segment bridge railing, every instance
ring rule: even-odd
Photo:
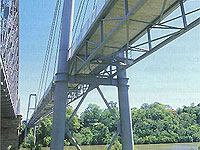
[[[73,56],[73,54],[75,51],[77,47],[81,42],[85,36],[87,32],[97,17],[100,13],[101,11],[108,2],[109,1],[111,0],[100,0],[95,6],[95,7],[87,21],[86,21],[84,25],[80,31],[79,35],[77,36],[75,40],[72,44],[69,55],[69,57]]]

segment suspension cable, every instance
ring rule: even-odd
[[[74,20],[72,31],[73,31],[77,21],[79,14],[80,13],[82,13],[79,11],[82,11],[83,3],[84,5],[85,0],[81,0],[81,2],[79,6],[78,11],[75,18],[75,22]]]
[[[84,22],[87,10],[88,6],[89,0],[87,0],[87,2],[84,14],[82,21],[81,27],[80,30],[82,29]]]
[[[44,82],[44,80],[46,72],[47,63],[49,58],[49,56],[51,45],[52,42],[55,29],[55,23],[57,19],[56,19],[58,14],[58,10],[61,2],[61,0],[57,0],[55,9],[54,14],[54,15],[50,31],[50,33],[49,37],[46,51],[43,65],[42,70],[42,71],[39,84],[38,93],[37,93],[39,100],[41,95],[41,94]]]
[[[84,4],[85,4],[85,0],[83,0],[83,4],[82,4],[80,13],[78,18],[78,22],[76,24],[76,28],[75,26],[74,24],[73,29],[75,27],[74,36],[73,34],[72,40],[72,44],[73,44],[76,33],[77,34],[76,30],[77,31],[78,26],[82,12]],[[73,31],[73,30],[72,29],[72,31]]]
[[[94,0],[93,7],[93,11],[95,9],[96,1],[98,0]]]
[[[74,42],[75,38],[77,34],[77,31],[80,19],[82,13],[83,7],[85,3],[85,1],[85,0],[81,2],[83,2],[81,7],[81,11],[78,10],[78,14],[80,12],[79,17],[78,15],[77,13],[76,18],[77,20],[77,15],[79,18],[78,17],[78,21],[77,23],[75,19],[75,23],[74,23],[72,31],[75,29],[72,39],[72,45]],[[85,19],[86,15],[86,13],[88,9],[89,0],[87,0],[87,1],[84,14],[83,15],[82,24],[81,22],[80,30],[81,30],[84,24]],[[93,9],[94,11],[95,7],[97,0],[94,0],[93,3]],[[80,9],[80,6],[79,7]]]
[[[59,31],[57,44],[56,49],[55,58],[53,70],[53,79],[56,72],[56,66],[58,58],[59,46],[60,46],[61,32],[61,24],[60,26],[60,30]]]
[[[49,60],[46,73],[46,78],[44,84],[45,82],[44,87],[44,91],[46,88],[47,82],[50,68],[51,64],[52,54],[53,51],[55,38],[56,32],[58,21],[59,16],[60,12],[60,9],[61,3],[59,3],[57,14],[55,23],[55,27],[54,31],[53,38],[51,45],[50,52]]]

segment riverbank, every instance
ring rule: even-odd
[[[147,144],[135,145],[136,149],[137,150],[193,150],[191,149],[196,150],[198,150],[198,146],[200,143],[200,142],[197,142],[193,143],[177,143],[161,144]],[[105,150],[106,145],[93,145],[91,146],[81,146],[82,150]],[[64,150],[76,150],[76,148],[72,146],[65,146]],[[47,147],[43,147],[42,150],[48,150],[51,148]],[[19,150],[28,150],[30,149],[22,148]]]

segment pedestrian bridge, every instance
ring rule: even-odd
[[[70,45],[68,59],[68,64],[69,70],[68,74],[69,78],[68,89],[68,105],[82,96],[89,90],[89,86],[94,85],[104,85],[117,86],[118,84],[116,76],[123,70],[127,69],[163,47],[190,30],[200,24],[200,18],[198,15],[190,21],[186,20],[189,15],[199,13],[199,7],[186,12],[184,7],[185,3],[189,3],[192,1],[172,0],[113,0],[99,0],[93,10],[91,15],[80,30],[80,34],[75,36]],[[54,100],[54,93],[56,78],[53,78],[51,82],[41,98],[31,117],[27,122],[27,128],[35,126],[39,121],[53,112]],[[180,9],[180,15],[169,17],[176,9]],[[179,19],[181,23],[174,25],[172,22]],[[161,34],[151,31],[156,30]],[[145,36],[146,36],[145,40],[140,40]],[[123,57],[121,57],[120,53],[123,53]]]

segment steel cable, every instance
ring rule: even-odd
[[[73,37],[72,38],[72,44],[73,44],[76,33],[77,34],[76,30],[77,31],[78,26],[80,19],[83,8],[84,4],[85,4],[85,0],[83,0],[82,7],[81,5],[81,10],[78,18],[78,22],[73,26],[74,29],[75,25],[76,25],[76,26]],[[73,29],[72,30],[73,32]]]
[[[54,65],[53,70],[53,79],[55,74],[56,68],[56,66],[58,57],[58,53],[60,44],[61,34],[61,25],[60,28],[58,38],[56,50],[55,57]]]
[[[87,2],[84,14],[82,21],[81,27],[80,30],[84,27],[83,26],[86,14],[88,6],[89,0],[87,0]]]
[[[57,0],[55,9],[54,14],[54,15],[51,27],[49,38],[46,51],[43,65],[42,70],[42,71],[39,84],[38,93],[37,93],[39,100],[40,98],[43,86],[45,76],[46,72],[47,63],[49,58],[49,54],[51,46],[53,35],[54,35],[55,23],[57,19],[56,19],[57,17],[58,9],[60,5],[60,2],[62,1],[58,0]]]
[[[58,21],[59,16],[60,12],[60,7],[61,3],[59,3],[57,14],[55,23],[55,27],[54,31],[53,38],[51,45],[50,52],[49,60],[46,73],[46,77],[44,87],[44,91],[46,88],[46,86],[48,78],[50,68],[52,56],[53,48],[54,48],[54,44],[56,32]]]

